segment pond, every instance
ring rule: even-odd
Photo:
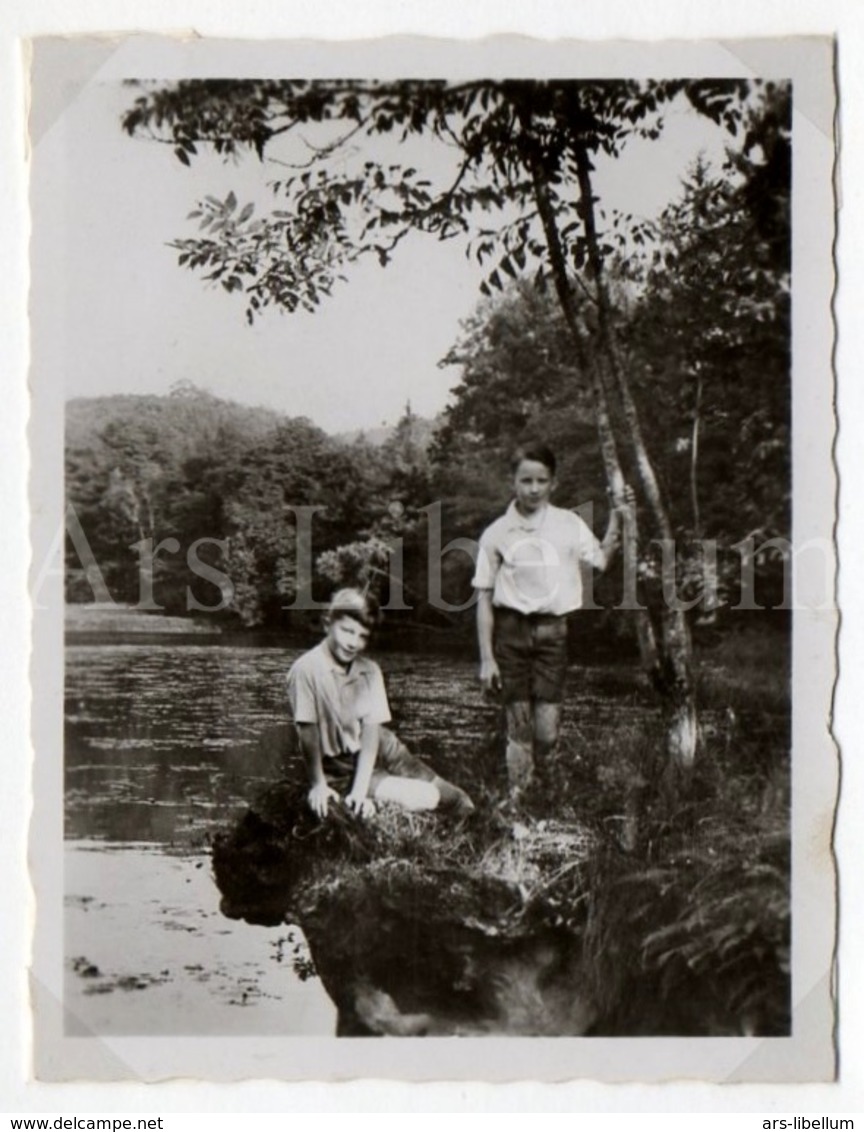
[[[223,917],[208,858],[211,837],[238,817],[258,790],[285,773],[285,673],[300,650],[233,643],[225,645],[173,638],[159,642],[119,639],[115,643],[73,644],[66,649],[65,809],[65,919],[66,997],[73,1028],[82,1032],[128,1034],[334,1034],[336,1012],[311,967],[302,934],[295,927],[255,928]],[[472,663],[445,657],[387,653],[383,658],[396,727],[409,745],[458,778],[458,762],[488,742],[497,714],[480,700]]]

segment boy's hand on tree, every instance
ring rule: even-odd
[[[324,781],[313,786],[310,790],[307,796],[307,801],[310,808],[315,815],[323,820],[327,815],[329,801],[331,798],[338,801],[339,795]]]
[[[494,659],[481,662],[479,677],[484,692],[488,695],[499,693],[502,687],[500,673],[497,663]]]
[[[636,496],[633,488],[630,484],[624,483],[621,495],[613,494],[612,489],[607,489],[607,494],[611,497],[612,511],[613,514],[617,514],[629,509],[635,508],[636,502]]]
[[[376,808],[372,799],[367,796],[356,794],[352,791],[345,799],[348,809],[359,817],[364,818],[370,818],[375,814]]]

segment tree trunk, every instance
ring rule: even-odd
[[[625,600],[629,599],[642,663],[656,688],[662,687],[660,658],[655,631],[647,610],[639,604],[636,595],[638,547],[638,529],[636,511],[626,504],[624,493],[625,482],[609,410],[608,392],[601,366],[594,361],[589,362],[584,346],[573,301],[560,235],[549,197],[548,184],[540,161],[535,158],[530,163],[536,200],[550,256],[556,290],[574,346],[578,370],[589,377],[602,456],[613,503],[621,508],[623,516],[622,553],[625,583]]]
[[[701,417],[702,382],[701,367],[697,361],[696,366],[696,383],[691,437],[690,474],[691,501],[693,514],[694,534],[697,539],[701,539],[702,535],[698,490],[698,466],[699,438]]]
[[[594,278],[598,315],[598,334],[601,357],[605,359],[612,375],[623,413],[626,439],[632,450],[641,485],[653,519],[661,537],[667,545],[674,545],[672,528],[659,485],[643,436],[638,412],[613,334],[610,319],[610,303],[603,272],[603,258],[599,248],[590,173],[591,165],[587,147],[580,145],[575,147],[577,174],[580,191],[580,210],[585,230],[589,266]],[[662,696],[667,715],[667,753],[673,766],[687,771],[695,761],[698,732],[692,673],[692,646],[685,611],[667,598],[676,593],[675,555],[664,554],[662,561],[662,590],[664,598],[655,614],[659,623],[659,664],[654,666],[655,681]]]

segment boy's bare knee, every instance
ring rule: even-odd
[[[539,701],[535,704],[534,723],[534,745],[537,753],[544,754],[552,750],[557,743],[560,727],[561,704],[544,701]]]
[[[437,786],[432,782],[419,779],[410,779],[387,775],[382,778],[374,790],[374,801],[391,802],[411,811],[424,811],[436,809],[441,799],[441,794]]]
[[[532,706],[529,701],[516,701],[506,705],[505,712],[507,739],[513,742],[530,747],[533,735]]]
[[[510,740],[507,744],[505,754],[508,780],[511,791],[520,791],[526,788],[532,779],[534,767],[533,757],[530,744],[523,744]]]

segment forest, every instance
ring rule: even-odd
[[[429,506],[439,504],[441,547],[455,538],[475,538],[509,499],[509,454],[525,438],[541,438],[559,454],[557,502],[568,507],[593,504],[592,525],[602,531],[609,505],[590,391],[579,379],[563,314],[545,282],[505,278],[482,300],[441,364],[454,373],[453,397],[436,420],[420,419],[407,404],[396,425],[376,436],[329,436],[307,419],[225,402],[186,380],[165,397],[124,394],[67,406],[67,493],[113,600],[134,605],[142,600],[138,543],[176,538],[181,549],[154,556],[151,606],[176,614],[210,615],[240,626],[288,627],[303,616],[289,608],[297,599],[297,522],[293,508],[313,505],[313,595],[320,601],[339,583],[373,584],[385,605],[390,598],[392,546],[399,539],[404,594],[387,620],[463,636],[470,632],[471,558],[459,549],[443,556],[441,601],[429,601]],[[767,609],[783,605],[784,560],[774,541],[791,537],[790,344],[788,135],[778,116],[761,123],[762,163],[746,162],[739,178],[696,162],[673,202],[629,254],[613,257],[608,270],[616,330],[670,517],[675,546],[676,592],[704,624],[735,624],[745,539],[758,549],[756,604]],[[67,600],[93,601],[94,589],[71,537],[67,542]],[[187,549],[197,542],[197,558],[231,578],[231,598],[190,565]],[[621,572],[599,582],[596,603],[611,608],[620,601]],[[640,577],[649,584],[659,552],[643,546]],[[701,547],[716,545],[716,571],[706,571]],[[590,299],[582,295],[582,318],[593,318]]]

